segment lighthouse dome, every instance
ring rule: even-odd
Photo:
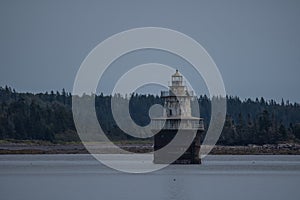
[[[174,76],[181,76],[181,75],[177,69],[175,73],[176,74],[171,75]]]

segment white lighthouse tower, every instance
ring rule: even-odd
[[[192,133],[196,132],[196,135],[191,145],[181,157],[177,159],[174,163],[179,164],[200,164],[201,162],[199,157],[200,143],[200,137],[204,130],[203,119],[198,117],[193,117],[191,110],[191,101],[194,97],[193,92],[188,90],[187,87],[183,83],[183,76],[176,70],[175,74],[172,75],[171,80],[171,84],[168,91],[162,91],[161,96],[164,100],[164,112],[163,117],[157,118],[152,119],[154,123],[153,130],[157,130],[163,127],[163,129],[154,136],[154,151],[156,151],[160,149],[169,143],[174,137],[178,131],[179,128],[189,137]],[[162,156],[158,153],[154,152],[154,163],[166,163],[164,158],[169,155]],[[175,152],[169,152],[171,154]]]

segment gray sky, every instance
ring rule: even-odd
[[[66,0],[60,1],[0,0],[0,86],[8,85],[20,91],[40,92],[65,89],[71,91],[76,73],[82,61],[97,44],[114,34],[132,28],[150,26],[164,27],[183,32],[202,44],[215,61],[223,77],[227,93],[245,98],[262,97],[279,100],[282,98],[300,102],[300,77],[300,1],[282,0],[283,1],[269,0],[246,1],[241,0],[233,1],[140,1],[88,1]],[[165,62],[176,66],[177,59],[157,52],[143,52],[134,56],[129,55],[123,62],[116,62],[115,67],[106,76],[106,81],[117,79],[118,73],[123,66],[146,62]],[[109,84],[103,86],[103,90],[109,88]],[[178,65],[184,64],[178,61]]]

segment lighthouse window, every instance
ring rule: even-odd
[[[173,81],[181,81],[181,77],[173,77]]]

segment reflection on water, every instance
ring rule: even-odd
[[[1,199],[44,199],[48,200],[59,199],[70,199],[74,200],[85,199],[126,199],[130,200],[137,199],[149,200],[158,199],[251,199],[298,199],[300,192],[298,188],[300,181],[300,156],[209,156],[203,161],[203,165],[191,165],[187,166],[179,165],[173,165],[159,171],[147,174],[128,174],[115,171],[104,166],[94,159],[89,155],[2,155],[0,158],[0,189]]]

